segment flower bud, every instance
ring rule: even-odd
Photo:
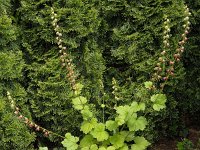
[[[170,68],[171,72],[174,72],[174,67],[172,67]]]
[[[166,80],[164,81],[168,80],[168,77],[163,77],[163,80]]]
[[[162,64],[158,63],[157,62],[157,66],[160,66]]]
[[[55,34],[59,36],[61,34],[59,32],[55,32],[57,33]]]
[[[31,122],[30,124],[29,124],[30,129],[31,128],[35,125]]]
[[[158,67],[155,67],[154,70],[158,70]]]
[[[44,134],[45,137],[46,135],[46,138],[49,134],[47,130]]]
[[[39,125],[36,129],[36,131],[39,131],[40,129]]]
[[[187,17],[184,18],[184,21],[188,21],[189,19],[188,15]]]
[[[170,65],[174,65],[174,61],[170,61],[169,63]]]
[[[159,79],[163,78],[159,75],[156,77]]]
[[[162,55],[165,55],[166,53],[165,49],[164,51],[161,52]]]
[[[166,25],[165,28],[167,31],[169,28],[169,26]]]
[[[55,23],[59,20],[55,18],[54,21]]]
[[[184,39],[184,42],[188,40],[188,38],[186,36]]]
[[[21,115],[17,118],[22,119],[24,117]]]
[[[11,108],[14,109],[15,106],[12,102],[11,104]]]
[[[163,60],[163,58],[161,57],[159,57],[159,61],[162,62]]]

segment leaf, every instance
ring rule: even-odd
[[[152,88],[153,84],[151,81],[146,81],[148,82],[144,82],[145,88],[150,89]]]
[[[83,84],[79,83],[76,84],[76,89],[74,93],[76,94],[74,95],[79,95],[80,94],[83,87]]]
[[[104,147],[101,147],[97,150],[108,150]]]
[[[87,120],[92,118],[93,114],[89,109],[89,107],[88,106],[84,106],[83,110],[81,110],[81,113],[84,120]]]
[[[140,110],[144,111],[145,109],[145,103],[139,103],[138,107],[139,107]]]
[[[71,133],[67,133],[66,132],[64,141],[61,142],[64,147],[68,149],[66,150],[76,150],[78,148],[78,144],[76,143],[80,140],[78,139],[80,138],[72,136]]]
[[[83,121],[82,126],[81,124],[81,129],[79,130],[83,131],[83,133],[87,134],[88,133],[95,127],[97,123],[97,119],[95,118],[93,118],[89,121]]]
[[[78,97],[72,99],[72,103],[74,108],[78,110],[82,110],[84,106],[84,105],[87,101],[87,99],[86,98],[82,96],[78,96]]]
[[[131,110],[130,114],[132,114],[134,112],[140,111],[140,108],[137,102],[133,101],[135,102],[132,102],[131,105],[130,110]]]
[[[110,137],[110,142],[114,147],[118,149],[119,148],[123,146],[124,144],[125,137],[122,135],[118,134],[114,134],[114,135]]]
[[[95,144],[92,145],[88,147],[81,148],[81,150],[98,150],[98,146]]]
[[[135,137],[134,140],[135,144],[132,144],[131,149],[132,150],[146,150],[146,148],[151,144],[143,137]]]
[[[96,125],[93,131],[91,131],[91,135],[95,138],[98,140],[96,141],[103,141],[108,139],[109,135],[105,130],[105,125],[102,123],[100,123]]]
[[[124,124],[127,119],[128,113],[129,115],[130,106],[124,105],[126,106],[120,106],[116,108],[116,112],[120,115],[116,117],[115,120],[116,121],[118,125],[120,125]]]
[[[110,146],[106,149],[109,150],[115,150],[117,149],[113,146]]]
[[[85,147],[89,147],[95,143],[95,140],[92,135],[85,135],[84,137],[80,142],[80,146],[81,148]]]
[[[142,116],[138,117],[140,118],[135,118],[128,120],[127,125],[130,131],[133,131],[144,130],[147,124],[146,118]]]
[[[135,133],[130,131],[121,131],[120,134],[125,137],[125,141],[129,142],[132,141],[133,141]]]
[[[129,150],[128,146],[125,144],[123,144],[125,145],[117,150]]]
[[[161,111],[159,110],[162,109],[166,107],[165,105],[166,99],[167,101],[166,95],[162,94],[153,94],[155,95],[151,96],[151,100],[154,104],[153,105],[153,109],[157,111]]]
[[[118,127],[118,125],[116,121],[115,121],[110,120],[106,121],[106,129],[110,130],[108,131],[113,131],[117,129]]]

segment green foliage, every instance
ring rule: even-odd
[[[19,34],[18,27],[14,24],[12,20],[13,16],[11,16],[10,8],[11,6],[10,1],[6,0],[0,0],[0,37],[1,35],[0,44],[0,146],[2,150],[15,149],[17,150],[34,149],[33,144],[35,140],[35,133],[30,131],[25,125],[24,123],[20,122],[16,116],[11,108],[11,103],[7,96],[7,91],[11,91],[12,94],[21,110],[23,110],[25,115],[30,118],[30,113],[27,106],[25,104],[27,101],[25,88],[21,86],[20,82],[23,78],[23,72],[24,66],[23,54],[20,49],[19,42],[16,38],[19,38]]]
[[[148,123],[144,116],[138,116],[139,111],[145,111],[145,103],[139,103],[134,101],[129,105],[119,106],[115,108],[116,112],[114,120],[108,120],[104,123],[99,123],[96,117],[90,118],[94,115],[91,111],[91,115],[86,115],[82,112],[86,107],[88,112],[90,112],[91,106],[86,98],[82,96],[75,94],[79,92],[75,92],[74,97],[72,100],[75,109],[81,112],[84,120],[82,123],[80,130],[85,134],[78,144],[79,138],[72,136],[71,133],[67,133],[63,142],[62,143],[64,147],[68,148],[75,150],[80,148],[85,150],[96,149],[109,149],[126,150],[130,147],[134,150],[144,150],[151,144],[142,136],[137,136],[136,131],[143,131],[146,127]],[[161,100],[164,106],[167,97],[163,94],[156,94],[151,97],[151,100],[154,102]],[[165,108],[163,107],[156,111]],[[80,86],[80,83],[76,84]],[[132,144],[128,143],[131,142]]]
[[[145,137],[136,137],[135,136],[134,141],[136,143],[131,146],[131,150],[144,150],[151,144],[145,139],[143,138]]]
[[[158,94],[151,96],[151,100],[153,103],[153,109],[157,111],[159,111],[161,109],[165,108],[166,99],[166,95],[162,94]]]
[[[102,123],[98,123],[94,128],[94,129],[95,130],[91,131],[91,135],[95,138],[98,139],[96,140],[100,142],[108,139],[109,135],[107,131],[105,131],[105,125]]]
[[[77,143],[79,140],[79,138],[73,136],[69,133],[66,133],[65,136],[65,140],[62,142],[63,146],[67,148],[67,150],[76,150],[78,147]]]
[[[178,142],[177,145],[178,150],[194,150],[194,146],[192,142],[190,140],[186,139],[185,138],[182,142]]]

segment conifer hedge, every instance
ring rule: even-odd
[[[200,30],[199,26],[200,16],[200,2],[177,0],[145,0],[139,1],[117,0],[66,0],[9,0],[0,0],[0,42],[0,124],[0,147],[7,149],[31,149],[34,142],[37,146],[43,144],[54,147],[60,146],[61,138],[53,136],[46,138],[40,133],[35,133],[18,120],[10,108],[10,103],[6,97],[6,92],[9,91],[24,114],[38,124],[61,135],[67,132],[71,132],[75,135],[82,135],[78,128],[82,120],[78,112],[73,109],[71,103],[71,88],[66,76],[66,72],[61,66],[59,51],[55,37],[55,33],[51,23],[51,7],[53,7],[58,15],[58,22],[61,29],[64,44],[65,44],[76,69],[75,72],[79,81],[84,84],[83,94],[93,105],[93,111],[100,116],[97,104],[101,104],[102,100],[107,101],[112,107],[116,98],[112,93],[112,86],[113,78],[117,79],[118,91],[118,98],[123,98],[123,103],[127,104],[134,99],[138,101],[146,101],[145,96],[145,91],[141,85],[151,78],[159,56],[162,51],[163,45],[163,16],[167,15],[170,20],[171,33],[170,38],[170,49],[175,51],[183,29],[183,7],[186,2],[191,10],[191,32],[189,36],[189,41],[185,48],[184,59],[176,65],[174,77],[170,79],[164,90],[168,97],[167,108],[160,113],[156,113],[148,115],[149,125],[144,134],[147,138],[152,141],[158,138],[161,133],[167,136],[171,136],[178,135],[177,129],[181,126],[180,121],[180,115],[186,111],[196,115],[200,113],[200,80],[199,76],[200,66],[200,38],[199,34]],[[35,140],[35,134],[39,140]]]

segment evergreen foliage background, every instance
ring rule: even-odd
[[[6,97],[6,90],[10,91],[22,111],[27,117],[32,118],[38,124],[46,128],[62,135],[66,132],[71,132],[75,135],[83,134],[78,129],[81,120],[79,114],[72,107],[70,103],[71,99],[71,92],[70,86],[66,78],[66,71],[61,67],[60,63],[59,54],[55,38],[55,34],[51,24],[50,11],[50,7],[54,7],[59,19],[64,41],[73,61],[76,66],[76,72],[79,81],[84,84],[83,95],[87,97],[94,106],[93,110],[99,115],[100,120],[102,113],[97,110],[103,99],[110,107],[114,107],[116,100],[112,93],[112,80],[113,76],[117,80],[119,97],[123,99],[123,103],[129,103],[133,100],[144,101],[148,101],[145,97],[145,91],[141,85],[144,81],[149,80],[161,51],[162,51],[163,21],[163,15],[167,15],[171,22],[171,39],[170,37],[171,50],[174,50],[177,45],[183,30],[182,25],[184,0],[147,0],[139,1],[117,0],[87,0],[83,1],[79,0],[58,0],[54,1],[50,0],[0,0],[0,33],[1,37],[0,42],[0,123],[0,147],[7,149],[11,149],[14,147],[20,149],[31,149],[35,139],[36,134],[39,140],[35,141],[36,145],[40,145],[44,144],[48,145],[59,146],[60,139],[55,137],[50,136],[50,142],[39,133],[32,133],[28,128],[13,115]],[[149,126],[146,130],[145,135],[149,140],[155,140],[159,138],[159,135],[173,136],[178,135],[177,129],[181,127],[180,120],[182,115],[189,112],[194,118],[198,118],[200,111],[200,80],[199,76],[200,66],[200,53],[199,49],[200,33],[199,23],[200,17],[200,2],[196,1],[188,0],[186,1],[192,13],[191,20],[192,25],[189,40],[185,49],[183,61],[176,65],[175,77],[171,80],[165,88],[165,93],[169,96],[166,110],[161,113],[148,116],[150,121]]]

